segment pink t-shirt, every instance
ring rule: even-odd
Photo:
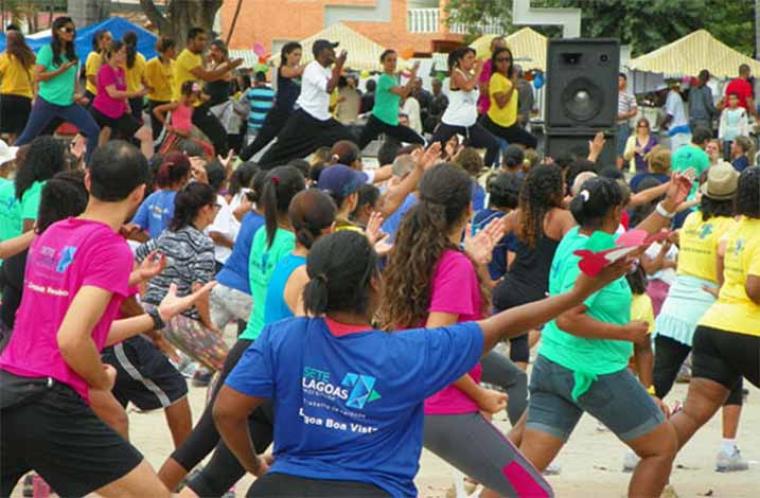
[[[88,401],[88,386],[84,379],[72,370],[62,358],[57,342],[57,333],[70,304],[82,286],[94,286],[114,293],[101,318],[92,331],[92,337],[99,352],[104,347],[109,330],[122,302],[129,293],[128,281],[133,264],[133,257],[125,240],[108,226],[98,222],[70,218],[52,225],[34,241],[29,250],[25,274],[23,297],[17,313],[13,334],[0,359],[0,369],[22,377],[51,377],[73,389]]]
[[[490,107],[490,97],[489,92],[480,92],[477,104],[478,114],[486,114]],[[483,84],[487,84],[490,80],[493,71],[491,58],[484,62],[482,71],[479,78],[479,83]]]
[[[434,270],[431,287],[431,303],[429,307],[429,312],[439,312],[459,315],[458,323],[483,319],[482,308],[482,300],[476,272],[469,258],[462,253],[454,250],[446,249],[440,258]],[[450,385],[432,396],[426,399],[424,409],[425,414],[433,415],[473,413],[479,411],[478,404],[457,387]],[[476,383],[480,383],[482,372],[482,368],[479,362],[469,373]]]
[[[103,64],[97,74],[97,94],[94,100],[93,105],[99,112],[108,117],[116,119],[122,116],[127,110],[127,102],[123,99],[115,99],[109,96],[106,90],[107,86],[114,85],[117,90],[124,91],[127,89],[124,69],[119,67],[114,68],[108,64]]]
[[[171,123],[172,127],[181,132],[190,134],[192,127],[192,118],[193,108],[187,105],[181,103],[172,111],[171,118]]]

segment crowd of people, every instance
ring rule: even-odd
[[[8,496],[22,477],[45,483],[61,496],[223,496],[247,472],[257,477],[246,496],[418,496],[414,483],[423,446],[483,488],[481,496],[554,497],[547,474],[562,472],[553,461],[586,411],[630,448],[622,464],[631,473],[628,496],[659,496],[668,483],[676,454],[719,409],[723,410],[723,439],[714,464],[719,472],[748,469],[737,443],[744,379],[760,388],[760,172],[740,131],[731,137],[731,150],[745,147],[746,167],[726,162],[710,128],[686,124],[690,141],[674,151],[657,144],[643,118],[622,151],[632,170],[598,162],[605,138],[593,138],[588,157],[543,157],[526,125],[531,110],[510,50],[498,37],[485,63],[467,46],[450,53],[447,103],[437,82],[420,127],[402,111],[410,96],[421,94],[415,66],[399,74],[397,52],[385,50],[369,105],[344,73],[349,55],[327,39],[313,42],[313,61],[302,67],[300,43],[283,45],[275,93],[260,75],[241,80],[224,44],[199,27],[189,30],[186,48],[163,36],[151,61],[136,53],[136,37],[96,33],[85,67],[86,92],[80,95],[74,23],[66,17],[54,20],[51,43],[34,56],[17,30],[8,31],[9,48],[0,58],[2,127],[14,137],[13,147],[0,140],[0,378],[0,495]],[[130,441],[128,403],[142,410],[163,409],[175,448],[156,473]],[[619,259],[588,271],[581,256],[611,250],[632,237],[642,241]],[[208,403],[193,427],[187,380],[209,387]],[[346,102],[369,116],[359,134],[330,111]],[[684,364],[691,371],[684,406],[672,409],[667,396]],[[729,94],[722,139],[742,121],[733,92]],[[361,149],[380,137],[377,168],[365,167]],[[80,134],[68,142],[50,134],[63,122],[75,124]],[[630,98],[619,107],[621,131],[636,112]],[[505,411],[513,429],[505,435],[490,418]]]

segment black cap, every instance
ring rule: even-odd
[[[336,48],[339,44],[338,42],[331,42],[327,40],[323,39],[317,39],[313,44],[312,48],[312,52],[315,58],[317,57],[322,50],[332,48],[332,49]]]

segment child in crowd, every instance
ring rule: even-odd
[[[179,142],[183,139],[190,139],[202,146],[207,157],[214,157],[214,150],[208,139],[200,131],[193,127],[192,118],[194,108],[209,99],[202,93],[200,84],[195,81],[186,81],[181,88],[181,95],[179,101],[173,102],[155,107],[153,111],[161,123],[166,123],[168,113],[170,116],[170,124],[165,126],[166,134],[161,142],[159,152],[164,154],[177,148]]]
[[[737,136],[731,145],[731,165],[740,173],[754,164],[755,147],[752,139],[746,136]]]
[[[728,161],[731,156],[731,144],[738,136],[749,136],[749,127],[747,113],[745,109],[739,106],[739,96],[735,93],[728,94],[728,107],[722,111],[719,126],[719,131],[718,135],[723,144],[723,158]]]
[[[485,189],[479,184],[478,179],[484,168],[484,162],[478,150],[472,147],[465,147],[458,154],[454,162],[465,170],[471,177],[473,181],[472,190],[472,206],[475,211],[479,211],[485,208]]]

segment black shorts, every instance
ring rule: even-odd
[[[30,98],[18,95],[2,94],[0,97],[0,132],[6,133],[21,134],[26,125],[29,116],[31,112],[32,102]]]
[[[756,386],[760,388],[760,336],[756,336],[726,331],[700,325],[696,329],[693,340],[692,359],[692,377],[709,379],[721,384],[730,390],[743,377]]]
[[[141,336],[136,336],[106,349],[102,352],[102,361],[111,365],[116,369],[117,375],[115,385],[112,391],[117,400],[124,406],[130,401],[141,410],[147,411],[167,407],[186,396],[188,392],[186,380],[182,375],[169,361],[166,356],[149,341]]]
[[[123,136],[131,138],[142,126],[128,111],[118,118],[112,118],[104,115],[93,106],[90,107],[90,111],[97,123],[101,128],[108,127],[115,131],[120,132]]]
[[[59,496],[84,496],[123,477],[137,466],[144,458],[139,452],[99,418],[76,392],[69,387],[54,381],[46,383],[46,379],[28,379],[26,385],[30,387],[36,383],[33,394],[21,401],[0,411],[0,449],[0,496],[9,496],[18,481],[23,475],[32,470],[36,471]],[[7,395],[8,377],[4,377],[3,396]]]
[[[350,497],[355,498],[381,498],[390,496],[387,492],[376,486],[366,483],[351,481],[341,481],[322,479],[308,479],[286,474],[270,472],[255,480],[245,495],[249,498],[272,498],[276,497],[285,498],[298,498],[307,496],[314,498]]]

